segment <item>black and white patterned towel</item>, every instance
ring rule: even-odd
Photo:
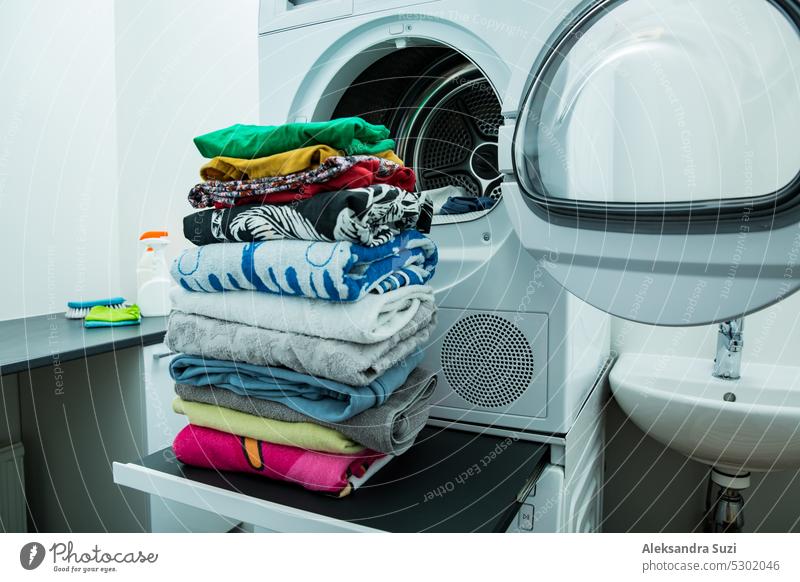
[[[384,183],[363,188],[322,193],[288,205],[246,205],[230,208],[206,210],[188,215],[184,219],[184,236],[197,246],[222,242],[245,242],[290,239],[317,241],[347,241],[369,246],[381,245],[391,240],[401,231],[411,229],[429,233],[432,214],[432,204],[425,193],[407,191]]]

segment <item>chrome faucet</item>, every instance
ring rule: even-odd
[[[724,379],[740,379],[741,355],[743,347],[743,318],[737,319],[723,322],[719,324],[716,353],[712,375]]]

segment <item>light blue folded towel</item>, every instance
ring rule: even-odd
[[[87,328],[114,327],[128,326],[139,325],[141,320],[129,320],[127,321],[106,322],[104,321],[84,321],[84,327]]]
[[[321,421],[342,422],[368,409],[384,404],[390,395],[405,383],[409,375],[422,361],[424,353],[420,351],[413,354],[365,386],[356,387],[278,367],[261,366],[222,360],[215,360],[184,354],[175,357],[170,364],[170,373],[175,382],[193,386],[223,388],[239,395],[281,403],[296,411]]]
[[[297,240],[283,240],[249,243],[224,243],[202,246],[186,250],[174,261],[171,271],[174,280],[189,292],[213,292],[250,290],[283,295],[302,296],[337,301],[356,301],[368,293],[383,293],[403,286],[424,284],[434,273],[438,258],[435,243],[414,229],[403,232],[391,241],[375,247],[368,247],[348,242],[313,242]]]

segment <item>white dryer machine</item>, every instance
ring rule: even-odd
[[[563,435],[568,431],[609,353],[609,313],[640,322],[670,325],[695,325],[725,320],[774,302],[797,288],[797,276],[783,276],[797,218],[800,118],[798,4],[787,0],[753,0],[742,4],[719,0],[561,0],[544,3],[466,0],[262,0],[260,15],[260,114],[263,124],[319,120],[354,115],[391,127],[400,157],[416,170],[420,190],[458,185],[471,195],[498,199],[492,210],[436,219],[431,234],[439,247],[440,263],[433,281],[440,310],[439,324],[426,364],[441,372],[433,417],[467,429],[503,428],[524,435]],[[749,230],[746,246],[739,239],[744,219]]]
[[[600,528],[602,497],[602,394],[593,388],[609,357],[609,314],[646,324],[691,326],[726,321],[781,300],[800,286],[800,269],[796,268],[800,211],[800,8],[796,0],[554,0],[550,2],[447,0],[262,0],[260,15],[260,118],[267,125],[356,115],[389,127],[397,141],[397,154],[416,170],[420,190],[459,186],[466,195],[496,198],[492,210],[435,218],[431,234],[439,248],[440,263],[432,282],[440,309],[438,326],[425,363],[440,373],[432,416],[435,424],[550,443],[550,463],[519,499],[524,503],[511,531],[585,531]]]

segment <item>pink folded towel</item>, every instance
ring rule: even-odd
[[[385,455],[367,450],[354,454],[331,454],[261,441],[190,424],[183,428],[176,437],[173,444],[173,450],[180,461],[189,465],[214,469],[258,474],[268,478],[296,483],[307,489],[331,493],[341,498],[350,493],[372,465],[384,459]]]

